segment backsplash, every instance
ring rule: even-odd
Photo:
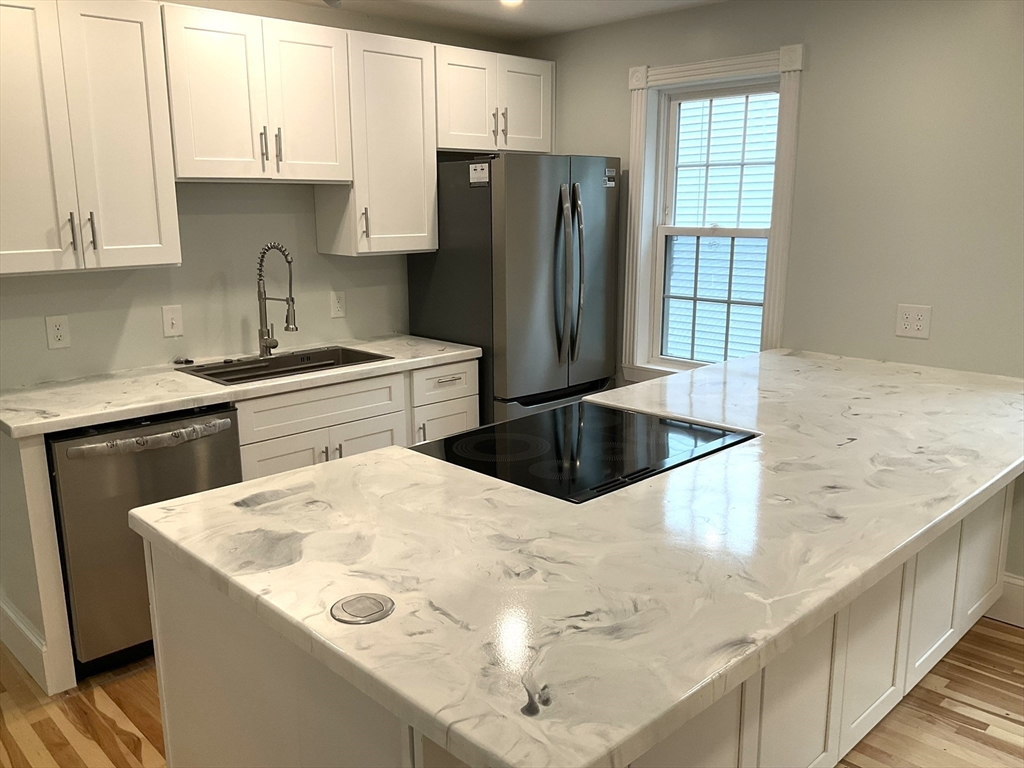
[[[197,357],[257,352],[256,260],[261,246],[276,239],[294,255],[294,286],[299,332],[284,333],[284,305],[272,302],[268,311],[283,348],[408,331],[406,256],[372,256],[358,259],[317,254],[312,189],[310,185],[179,183],[177,189],[182,249],[182,266],[0,278],[0,390],[168,362],[178,355]],[[48,350],[44,316],[68,315],[72,344],[69,349]],[[273,296],[285,295],[288,275],[283,261],[269,254],[266,270],[268,293]],[[184,337],[163,338],[162,305],[182,305]],[[346,318],[331,319],[330,291],[345,291]]]

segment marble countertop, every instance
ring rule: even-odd
[[[393,335],[365,341],[344,341],[341,345],[389,356],[393,359],[242,384],[225,385],[177,371],[172,364],[6,391],[0,394],[0,429],[12,437],[19,438],[184,409],[237,401],[477,358],[482,354],[479,348],[403,335]],[[224,358],[197,359],[195,363],[216,362]]]
[[[775,351],[607,392],[594,402],[755,430],[762,436],[586,503],[573,505],[399,447],[389,448],[132,511],[131,527],[424,734],[471,764],[530,766],[625,765],[734,687],[966,515],[1021,472],[1024,465],[1024,380],[813,354]],[[338,624],[328,614],[335,599],[360,591],[385,592],[397,602],[393,616],[363,627]]]

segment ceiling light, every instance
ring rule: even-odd
[[[510,7],[520,6],[523,2],[523,0],[500,0],[501,4]]]

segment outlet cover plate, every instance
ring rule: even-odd
[[[342,291],[331,291],[330,295],[331,307],[331,318],[344,318],[346,315],[346,308],[345,293]]]
[[[930,335],[931,306],[921,305],[898,304],[895,336],[924,339],[928,339]]]
[[[164,337],[179,337],[184,335],[182,311],[181,305],[166,305],[162,307],[163,327],[163,333]]]
[[[68,316],[47,316],[45,320],[47,332],[47,343],[50,350],[54,349],[71,348],[71,343],[70,327]]]

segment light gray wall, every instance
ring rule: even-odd
[[[808,46],[801,88],[798,154],[783,338],[786,347],[1011,375],[1024,374],[1024,3],[972,0],[957,2],[733,1],[546,38],[525,45],[522,53],[556,61],[556,148],[557,152],[619,155],[628,166],[630,101],[625,79],[631,66],[677,64],[762,52],[798,42]],[[894,337],[896,303],[932,304],[932,336],[927,342]],[[1024,484],[1018,483],[1008,568],[1024,575]]]

